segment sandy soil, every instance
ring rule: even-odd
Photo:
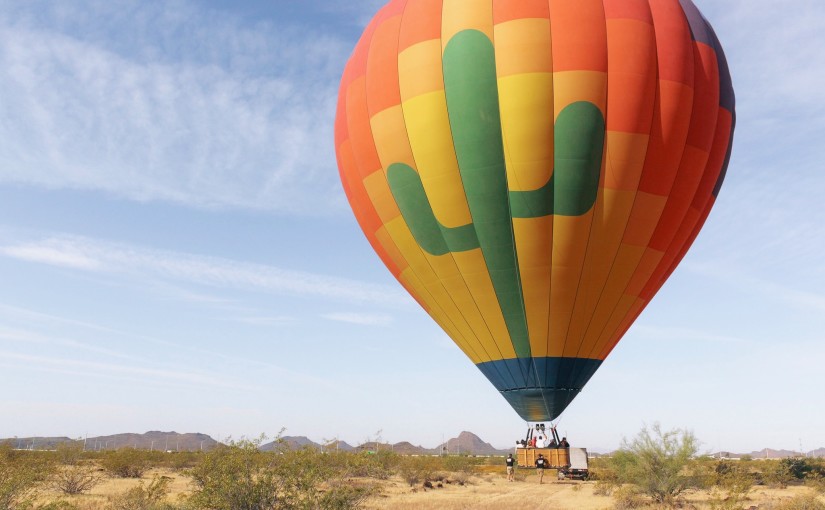
[[[595,482],[557,481],[553,476],[545,476],[545,483],[541,485],[533,471],[518,473],[516,482],[507,482],[504,474],[487,474],[471,477],[465,485],[443,484],[442,488],[425,489],[419,485],[414,489],[399,477],[381,482],[382,494],[365,502],[364,508],[370,510],[390,509],[407,510],[494,510],[513,507],[523,510],[604,510],[614,507],[612,497],[594,494]],[[187,494],[191,490],[190,479],[172,470],[158,469],[147,472],[142,480],[107,478],[89,493],[78,496],[66,497],[54,492],[44,494],[42,501],[67,500],[83,510],[101,510],[105,507],[108,497],[122,494],[142,482],[146,485],[150,483],[153,475],[172,477],[169,500],[174,501],[178,496]],[[762,506],[769,503],[809,493],[810,489],[803,487],[790,487],[786,489],[772,489],[755,486],[743,508]],[[708,501],[710,494],[706,491],[686,493],[684,508],[701,510],[709,508]],[[375,483],[375,480],[360,480],[364,483]]]

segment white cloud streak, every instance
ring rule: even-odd
[[[409,298],[397,289],[329,276],[281,269],[271,266],[239,262],[220,258],[149,249],[103,242],[77,236],[59,236],[35,242],[0,246],[0,255],[20,260],[88,271],[122,274],[165,281],[169,280],[213,287],[309,296],[340,300],[396,306],[405,306],[411,304]],[[78,264],[79,259],[85,262]]]
[[[369,326],[385,326],[392,323],[392,317],[386,315],[374,314],[354,313],[340,312],[322,315],[322,317],[328,320],[353,324]]]
[[[163,379],[205,386],[249,390],[254,390],[258,388],[221,380],[212,374],[206,374],[176,370],[168,370],[111,363],[106,363],[64,358],[58,358],[24,354],[8,351],[0,351],[0,358],[7,360],[13,360],[31,367],[38,367],[46,369],[66,371],[79,371],[74,373],[91,373],[95,375],[106,375],[116,378],[121,376],[128,377],[139,377],[151,380]]]
[[[331,139],[338,74],[351,44],[323,34],[262,24],[247,28],[238,20],[189,3],[152,3],[121,1],[110,4],[93,2],[68,8],[49,2],[0,7],[0,174],[0,183],[22,183],[40,187],[96,190],[136,201],[162,200],[191,206],[270,210],[289,213],[322,214],[343,207]]]

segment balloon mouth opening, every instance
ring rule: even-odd
[[[533,387],[502,390],[501,393],[521,418],[529,422],[544,422],[556,420],[566,408],[580,392],[582,388],[543,388]]]

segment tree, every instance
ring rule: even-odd
[[[0,444],[0,510],[12,510],[30,505],[36,496],[38,491],[53,472],[54,466],[50,459],[41,452],[14,451],[9,443]]]
[[[672,504],[685,489],[701,486],[700,478],[693,473],[688,472],[689,465],[698,451],[698,442],[692,432],[679,429],[663,432],[658,422],[649,429],[645,426],[632,441],[624,440],[621,448],[614,456],[611,462],[620,482],[632,484],[638,487],[641,492],[648,495],[656,502],[662,504]]]

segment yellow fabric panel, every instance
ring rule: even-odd
[[[498,350],[501,354],[503,359],[516,358],[515,353],[489,274],[486,264],[480,249],[452,254],[473,297],[477,306],[485,320],[486,324],[497,344]]]
[[[392,163],[403,163],[415,169],[415,162],[408,139],[401,104],[387,109],[372,116],[370,123],[377,152],[385,173]]]
[[[450,228],[466,225],[473,222],[466,199],[453,144],[444,90],[409,99],[402,104],[410,143],[421,179],[436,218],[444,226]]]
[[[583,342],[585,334],[592,320],[593,312],[603,294],[604,287],[612,268],[615,256],[620,246],[624,230],[634,202],[635,192],[604,189],[601,194],[602,199],[596,205],[583,271],[567,337],[567,343],[579,345],[578,353],[588,353],[592,346]]]
[[[601,294],[600,300],[590,319],[585,336],[582,343],[591,347],[583,354],[588,355],[594,350],[596,345],[603,341],[603,336],[609,336],[610,333],[605,331],[606,325],[617,305],[621,300],[627,285],[645,251],[645,247],[629,245],[622,243],[618,251],[610,275]]]
[[[608,131],[606,138],[607,147],[604,184],[605,188],[612,189],[635,191],[638,187],[643,169],[650,135]]]
[[[551,277],[551,264],[553,225],[553,216],[536,218],[513,218],[513,224],[521,281],[528,327],[532,357],[547,357],[548,345],[548,331]]]
[[[493,28],[492,21],[493,17],[492,6],[492,0],[443,0],[442,13],[442,39],[444,47],[455,34],[461,31],[469,29],[476,30],[486,34],[489,39],[493,41]]]
[[[549,19],[530,18],[513,20],[498,24],[494,28],[497,76],[500,78],[525,73],[553,73],[551,28]]]
[[[575,102],[582,101],[588,101],[597,106],[606,118],[607,82],[607,73],[595,71],[564,71],[554,73],[554,118],[558,117],[559,113],[566,107]]]
[[[461,350],[475,363],[480,362],[484,356],[479,356],[471,346],[471,342],[468,342],[455,327],[440,307],[434,300],[414,273],[409,268],[402,272],[399,278],[408,290],[410,290],[426,304],[428,308],[427,312],[435,321],[448,335]]]
[[[515,191],[527,191],[540,188],[548,182],[553,170],[554,131],[553,122],[553,73],[532,73],[512,76],[498,79],[502,131],[505,154],[508,188]]]
[[[564,345],[576,295],[585,255],[590,226],[593,214],[592,210],[581,216],[554,216],[551,280],[552,284],[550,291],[550,313],[548,347],[548,356],[556,357],[570,352],[571,347]]]
[[[603,334],[593,353],[594,359],[604,359],[605,356],[604,351],[606,346],[612,342],[617,342],[615,336],[618,330],[629,314],[633,311],[637,311],[643,307],[645,302],[641,299],[633,296],[624,295],[621,299],[614,313],[611,317]]]
[[[474,352],[479,353],[483,352],[483,348],[459,309],[433,269],[428,259],[418,245],[401,216],[386,224],[387,230],[400,251],[406,256],[412,271],[421,282],[424,289],[433,296],[434,301],[439,305],[460,335]]]
[[[400,211],[393,197],[385,175],[380,169],[364,178],[363,183],[369,197],[374,207],[382,222],[386,225],[391,221],[401,216]]]
[[[435,39],[413,45],[400,53],[398,57],[399,78],[402,101],[428,93],[444,89],[442,62],[442,48],[440,39]]]
[[[499,351],[481,312],[476,305],[473,297],[453,257],[449,254],[440,256],[436,256],[424,253],[425,257],[453,302],[461,313],[463,318],[469,325],[482,350],[478,355],[488,355],[493,359],[497,359]]]

